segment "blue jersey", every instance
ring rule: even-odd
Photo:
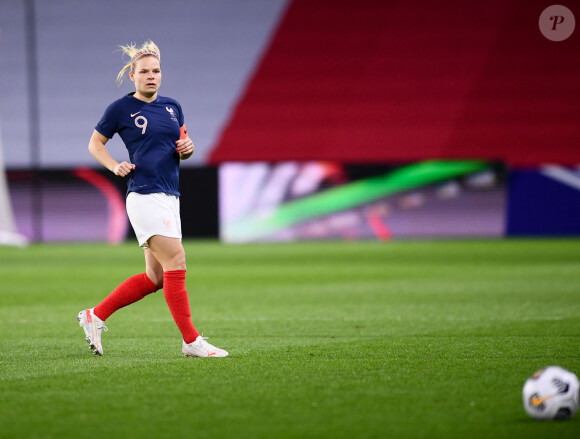
[[[128,150],[131,163],[135,164],[135,169],[131,172],[128,184],[128,192],[135,192],[143,194],[162,192],[179,196],[179,168],[180,158],[176,150],[177,146],[175,142],[180,138],[180,129],[184,124],[184,119],[180,103],[170,98],[159,96],[152,102],[147,103],[136,98],[131,93],[110,104],[95,129],[110,140],[118,132]]]

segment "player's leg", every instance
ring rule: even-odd
[[[152,252],[148,247],[144,247],[144,252],[146,267],[146,274],[148,277],[156,286],[159,289],[163,288],[163,267],[155,257]]]
[[[182,270],[186,270],[186,257],[184,249],[180,239],[159,235],[154,235],[148,239],[148,248],[156,261],[161,265],[163,271]]]
[[[195,328],[191,319],[191,311],[185,283],[186,277],[186,262],[185,253],[180,239],[167,237],[159,235],[155,235],[148,240],[148,245],[152,254],[163,268],[163,286],[165,298],[175,322],[183,336],[183,344],[182,349],[185,355],[206,357],[211,356],[221,357],[228,356],[227,352],[206,342]]]
[[[145,273],[138,274],[129,278],[122,283],[104,300],[94,308],[94,312],[101,320],[106,321],[110,315],[119,309],[131,304],[160,289],[163,284],[163,269],[159,263],[148,248],[146,243],[147,237],[151,236],[148,229],[150,225],[147,221],[153,217],[147,207],[147,201],[151,199],[146,196],[137,196],[140,194],[130,193],[127,199],[127,212],[139,243],[144,249],[146,268]]]
[[[101,340],[102,329],[107,330],[103,322],[111,316],[114,312],[121,308],[129,305],[160,289],[163,283],[163,271],[161,266],[148,249],[145,249],[146,272],[135,275],[127,279],[116,288],[101,302],[94,308],[81,311],[77,317],[79,324],[83,329],[90,348],[94,351],[95,355],[103,355],[103,350]]]
[[[116,288],[100,303],[94,309],[94,314],[104,322],[116,311],[121,308],[127,306],[140,300],[151,293],[155,292],[160,288],[150,278],[146,273],[140,273],[127,279]]]
[[[199,335],[191,320],[191,314],[187,292],[185,284],[186,275],[185,252],[180,240],[176,238],[172,238],[159,235],[155,235],[148,240],[148,244],[151,254],[158,263],[163,268],[163,283],[164,295],[172,315],[186,342],[189,343],[193,342]]]
[[[104,321],[112,314],[119,309],[133,303],[158,290],[159,288],[149,277],[146,273],[140,273],[127,279],[116,288],[101,302],[94,308],[81,311],[77,317],[79,324],[83,329],[90,348],[94,351],[95,355],[102,355],[103,351],[101,340],[102,329],[107,330]]]

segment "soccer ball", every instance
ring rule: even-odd
[[[552,419],[562,420],[571,418],[578,409],[580,396],[580,384],[577,376],[573,373],[565,369],[558,366],[550,366],[538,371],[526,381],[522,391],[523,403],[525,410],[532,418],[545,420]]]

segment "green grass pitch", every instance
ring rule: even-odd
[[[107,321],[109,332],[103,334],[104,357],[93,357],[74,318],[81,309],[95,305],[127,276],[144,271],[143,257],[137,245],[35,245],[24,249],[0,247],[0,438],[496,438],[580,438],[580,413],[567,422],[538,422],[527,417],[521,404],[521,389],[527,377],[540,368],[554,363],[580,374],[580,240],[501,240],[364,242],[226,246],[215,242],[185,241],[188,258],[188,288],[195,326],[215,344],[231,352],[227,359],[194,359],[181,356],[180,338],[160,291],[131,307],[120,310]]]

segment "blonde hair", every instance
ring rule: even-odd
[[[130,57],[130,60],[118,74],[116,82],[117,86],[120,86],[124,78],[128,73],[133,71],[135,62],[139,59],[145,56],[152,56],[156,58],[160,61],[160,51],[157,45],[152,40],[146,40],[138,49],[135,43],[131,43],[127,45],[120,45],[119,50]]]

